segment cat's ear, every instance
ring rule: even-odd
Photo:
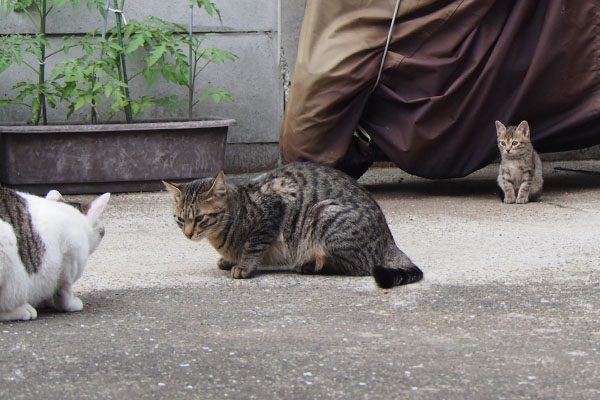
[[[90,220],[95,221],[100,219],[108,203],[110,197],[110,193],[104,193],[92,201],[86,209],[86,214]]]
[[[518,126],[516,130],[516,131],[521,133],[524,136],[528,138],[530,137],[530,130],[528,122],[525,120],[523,120]]]
[[[46,194],[45,199],[52,201],[60,202],[64,202],[64,200],[61,194],[61,193],[56,190],[51,190]]]
[[[226,195],[227,191],[227,188],[225,175],[223,170],[221,170],[213,180],[213,182],[211,188],[209,189],[209,193],[215,196],[221,197],[222,196]]]
[[[497,134],[498,137],[506,133],[506,129],[505,125],[500,122],[501,121],[496,120],[495,123]]]
[[[162,181],[166,189],[167,189],[172,193],[176,200],[180,198],[182,195],[181,189],[175,184],[164,181]]]

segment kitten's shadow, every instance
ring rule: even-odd
[[[443,196],[466,197],[478,197],[497,196],[499,190],[495,178],[474,178],[466,177],[461,178],[438,180],[431,180],[423,178],[416,178],[397,182],[370,184],[363,185],[368,191],[374,194],[389,194],[394,195],[399,194],[415,196]],[[600,172],[556,169],[544,175],[544,183],[543,194],[575,193],[578,191],[600,189]]]
[[[563,171],[554,169],[553,172],[544,176],[544,192],[575,192],[579,190],[589,190],[600,189],[600,172],[594,173],[585,173],[573,171]]]

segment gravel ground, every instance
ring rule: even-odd
[[[218,256],[207,242],[188,242],[173,222],[170,195],[166,192],[113,194],[105,218],[107,235],[73,290],[84,300],[84,312],[67,315],[41,310],[38,320],[21,323],[0,323],[0,398],[14,399],[231,398],[368,398],[461,399],[600,398],[600,266],[600,161],[546,163],[544,193],[540,202],[526,205],[503,205],[495,192],[496,167],[490,167],[462,179],[437,181],[415,178],[396,169],[372,169],[361,180],[380,203],[399,246],[425,271],[424,281],[386,291],[377,288],[370,277],[303,276],[284,272],[260,274],[251,280],[233,280],[215,266]],[[589,171],[597,173],[560,171],[555,167]]]

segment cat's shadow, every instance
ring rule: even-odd
[[[496,181],[483,180],[471,181],[459,179],[452,179],[450,180],[422,180],[406,182],[374,184],[368,184],[364,185],[367,190],[373,194],[394,194],[429,197],[446,196],[484,197],[496,193]]]
[[[107,312],[114,312],[117,310],[127,306],[118,298],[122,295],[118,292],[109,292],[102,291],[98,292],[92,292],[77,296],[84,302],[83,310],[79,312],[66,312],[60,311],[48,305],[44,305],[36,307],[37,315],[37,320],[46,320],[59,319],[67,317],[77,318],[86,314],[101,314]]]

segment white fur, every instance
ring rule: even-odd
[[[109,192],[98,197],[92,202],[86,216],[70,205],[62,203],[62,197],[57,191],[50,191],[46,198],[20,193],[18,194],[26,200],[34,228],[40,236],[45,246],[45,252],[38,272],[28,275],[19,257],[17,247],[17,240],[11,225],[0,219],[0,321],[13,320],[28,320],[37,318],[36,306],[44,304],[66,312],[81,311],[83,307],[81,300],[72,294],[71,286],[83,273],[88,257],[97,247],[101,241],[103,230],[102,215],[110,196]]]

